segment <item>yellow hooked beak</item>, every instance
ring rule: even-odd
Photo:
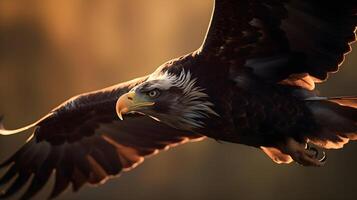
[[[123,114],[125,114],[132,111],[136,111],[139,108],[150,106],[152,106],[156,103],[145,100],[145,98],[141,98],[134,92],[130,92],[121,96],[118,100],[116,104],[116,111],[118,116],[122,121],[123,119]]]

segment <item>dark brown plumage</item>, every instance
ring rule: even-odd
[[[106,179],[131,169],[143,161],[143,158],[178,144],[202,139],[206,136],[219,140],[249,145],[260,148],[277,163],[289,163],[293,160],[305,166],[321,166],[326,159],[319,159],[315,148],[306,145],[311,143],[324,148],[340,148],[350,140],[357,140],[357,97],[340,97],[330,98],[317,96],[314,90],[315,82],[320,82],[327,79],[329,73],[337,71],[345,56],[350,50],[350,43],[355,40],[355,30],[357,23],[357,3],[346,2],[328,2],[297,0],[216,0],[214,13],[204,45],[195,52],[168,62],[151,75],[113,86],[102,90],[80,95],[69,100],[50,112],[50,114],[30,126],[15,131],[0,130],[0,135],[11,135],[34,127],[33,135],[22,148],[6,161],[1,164],[0,168],[10,167],[0,181],[0,185],[10,184],[9,188],[1,195],[0,199],[11,196],[20,189],[34,176],[22,199],[29,199],[44,186],[53,172],[56,177],[51,199],[56,197],[70,185],[77,191],[86,183],[95,184],[103,183]],[[123,121],[118,118],[125,114]]]

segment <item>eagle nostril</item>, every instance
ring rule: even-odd
[[[128,97],[129,100],[133,100],[133,98],[132,97]]]

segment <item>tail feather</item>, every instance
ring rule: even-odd
[[[332,149],[336,149],[341,148],[347,143],[351,140],[357,140],[357,97],[334,97],[330,98],[318,98],[315,100],[310,100],[306,102],[311,111],[314,116],[315,121],[318,127],[317,131],[308,137],[310,142],[315,144],[324,148]]]

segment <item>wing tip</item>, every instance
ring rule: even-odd
[[[4,119],[4,115],[0,114],[0,130],[5,129],[3,123]]]

